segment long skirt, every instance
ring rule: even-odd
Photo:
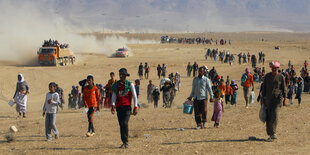
[[[27,103],[27,94],[23,94],[18,92],[15,97],[14,99],[16,103],[16,110],[18,113],[21,112],[26,113]]]
[[[215,102],[214,105],[214,112],[211,120],[214,121],[216,122],[214,123],[219,123],[220,121],[221,116],[222,112],[222,106],[220,102]]]

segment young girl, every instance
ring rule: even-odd
[[[292,100],[294,92],[295,87],[292,81],[291,81],[288,87],[288,88],[287,92],[288,91],[287,96],[288,100],[289,98],[290,104],[293,104]]]
[[[152,93],[152,94],[154,101],[154,108],[157,108],[158,106],[158,102],[160,95],[160,93],[158,87],[155,87],[155,88]]]
[[[214,127],[217,127],[218,129],[219,125],[219,124],[222,112],[224,112],[223,103],[221,96],[221,92],[219,90],[215,90],[214,94],[215,98],[214,103],[214,110],[213,115],[211,120],[214,121],[215,121]]]
[[[45,122],[45,132],[47,140],[47,141],[51,141],[52,140],[52,136],[51,131],[52,130],[55,136],[55,140],[59,138],[59,134],[55,124],[56,122],[56,115],[58,106],[60,103],[61,105],[60,100],[58,93],[54,90],[56,89],[56,84],[53,82],[52,81],[49,85],[49,90],[50,92],[46,94],[46,97],[43,108],[43,117],[44,117],[46,113]]]

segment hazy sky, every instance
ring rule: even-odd
[[[17,10],[22,5],[33,5],[37,12],[44,14],[48,9],[53,16],[59,16],[64,19],[64,23],[72,26],[80,30],[95,31],[102,31],[102,28],[115,30],[153,32],[165,31],[163,32],[174,31],[183,32],[188,30],[192,32],[221,31],[227,32],[238,31],[287,31],[310,32],[310,0],[51,0],[12,0],[8,3],[15,5]]]

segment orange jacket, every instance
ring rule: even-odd
[[[226,87],[223,83],[223,86],[221,83],[218,87],[218,88],[221,92],[221,95],[225,95]]]
[[[251,87],[251,86],[253,82],[253,76],[250,72],[247,76],[247,80],[243,83],[243,87]]]
[[[85,86],[83,90],[83,97],[84,105],[87,107],[95,107],[99,108],[100,104],[99,91],[97,87],[95,86],[93,86],[90,90],[88,86]]]
[[[230,85],[226,86],[225,96],[226,95],[231,95],[232,93],[232,87]]]

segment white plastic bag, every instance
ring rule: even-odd
[[[8,103],[11,107],[16,103],[12,101],[14,100],[10,100]]]
[[[90,109],[86,107],[85,109],[84,107],[84,111],[86,114],[89,110]]]
[[[255,94],[253,90],[250,94],[250,102],[249,103],[251,104],[255,102]]]
[[[266,121],[267,114],[265,113],[267,113],[266,108],[264,104],[262,104],[260,109],[259,116],[260,119],[264,124]]]

